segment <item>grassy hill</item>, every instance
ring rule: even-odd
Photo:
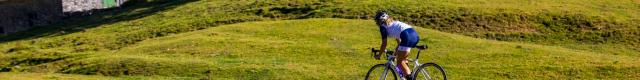
[[[178,77],[158,77],[160,76],[152,77],[136,76],[116,77],[99,76],[95,75],[83,75],[65,74],[45,73],[23,73],[17,72],[19,73],[4,72],[6,73],[0,73],[0,78],[10,80],[163,80],[188,79],[192,79],[194,78],[190,78],[182,77],[184,78]]]
[[[489,1],[454,0],[433,0],[425,1],[399,0],[393,1],[361,0],[355,1],[333,0],[293,0],[271,1],[213,0],[136,0],[125,7],[87,17],[69,19],[61,23],[14,34],[0,36],[0,72],[28,72],[26,73],[2,73],[28,78],[45,74],[51,75],[74,74],[69,76],[95,75],[99,78],[114,79],[145,79],[149,78],[222,79],[286,79],[290,78],[303,79],[359,79],[367,68],[380,61],[372,60],[366,48],[375,47],[378,42],[373,22],[369,21],[377,10],[388,10],[400,20],[409,22],[417,26],[423,37],[423,41],[432,46],[431,54],[424,55],[426,61],[432,61],[444,65],[453,79],[539,79],[575,78],[584,79],[625,79],[638,77],[638,59],[640,34],[637,26],[640,2],[636,0],[612,1],[567,0],[563,1],[548,0],[534,1],[493,0]],[[346,19],[319,19],[297,20],[311,18],[348,18]],[[306,72],[311,75],[301,75]]]
[[[637,56],[636,52],[640,52],[640,31],[635,23],[640,22],[638,14],[640,2],[635,0],[611,1],[569,0],[560,1],[552,0],[526,1],[500,0],[481,1],[461,0],[435,0],[423,1],[405,0],[389,1],[367,0],[348,1],[340,0],[288,0],[266,1],[218,0],[133,0],[132,4],[128,2],[125,7],[83,18],[74,18],[57,24],[19,33],[0,36],[0,42],[11,42],[25,40],[46,38],[51,42],[34,42],[21,44],[28,45],[35,43],[50,46],[44,47],[34,47],[38,49],[47,49],[63,47],[72,47],[76,49],[66,49],[67,52],[77,52],[111,50],[116,50],[143,40],[174,34],[193,31],[233,23],[255,21],[318,18],[370,19],[377,10],[386,10],[400,20],[419,26],[446,32],[481,38],[504,41],[521,42],[549,45],[609,54]],[[99,45],[91,47],[69,45]],[[21,47],[8,52],[21,51]],[[70,35],[63,37],[57,37],[61,35]],[[56,37],[54,39],[46,37]]]
[[[374,47],[379,42],[375,25],[368,20],[328,19],[309,19],[305,20],[298,20],[254,22],[227,25],[141,41],[134,45],[128,46],[115,51],[78,54],[65,56],[61,59],[51,62],[14,68],[22,71],[35,72],[41,71],[77,74],[112,76],[149,76],[182,77],[216,79],[349,79],[360,79],[373,64],[383,62],[372,58],[367,48]],[[416,28],[422,37],[421,44],[428,44],[433,47],[427,54],[421,55],[423,62],[435,62],[443,65],[448,72],[452,79],[556,79],[561,78],[584,79],[626,79],[638,77],[639,65],[633,64],[639,62],[636,56],[627,56],[603,54],[557,47],[479,39],[421,28]],[[14,56],[3,56],[4,59]]]

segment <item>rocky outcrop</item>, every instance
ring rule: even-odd
[[[103,8],[102,1],[104,0],[62,0],[63,4],[62,2],[63,8],[63,12],[78,12],[87,11],[95,9],[101,9]]]
[[[62,0],[63,10],[64,14],[68,16],[78,16],[90,15],[103,9],[104,9],[121,6],[120,5],[127,1],[128,0]]]

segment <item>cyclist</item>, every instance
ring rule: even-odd
[[[396,38],[395,39],[398,44],[395,54],[397,57],[396,59],[397,67],[401,70],[402,76],[406,77],[406,79],[411,79],[410,76],[411,72],[407,64],[408,62],[407,60],[408,54],[411,48],[416,46],[419,40],[419,36],[411,26],[402,22],[393,20],[394,19],[385,12],[381,11],[376,14],[375,19],[376,24],[378,25],[381,33],[382,38],[382,42],[380,48],[380,52],[378,53],[384,53],[386,49],[387,45],[387,38],[390,37]],[[378,59],[380,58],[380,54],[375,54],[374,58]]]

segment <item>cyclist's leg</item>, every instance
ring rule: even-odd
[[[411,70],[409,68],[407,64],[408,63],[407,58],[411,48],[417,45],[417,44],[419,40],[418,34],[411,28],[410,28],[403,31],[400,36],[401,37],[401,41],[396,51],[399,51],[395,53],[399,54],[398,55],[397,61],[398,65],[402,67],[403,72],[405,73],[404,76],[407,76],[411,74]]]
[[[407,66],[408,61],[407,60],[408,54],[411,48],[412,47],[408,47],[404,45],[403,46],[403,42],[405,45],[407,42],[403,40],[404,41],[401,41],[400,45],[395,49],[397,49],[395,53],[397,57],[396,63],[401,70],[403,74],[402,75],[402,76],[409,77],[410,73],[411,75],[411,69],[410,71],[408,64]]]
[[[400,47],[402,47],[401,45],[398,49],[397,51],[396,49],[397,53],[396,51],[397,57],[396,64],[400,67],[401,71],[404,71],[401,73],[405,73],[402,75],[406,77],[410,76],[411,72],[411,70],[410,70],[408,65],[406,64],[408,63],[407,59],[409,51],[402,51]],[[405,47],[404,49],[406,49]]]

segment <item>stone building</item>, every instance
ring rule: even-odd
[[[13,33],[26,30],[33,27],[42,26],[54,23],[60,20],[64,17],[76,15],[89,15],[98,10],[116,7],[118,7],[128,0],[0,0],[0,34]],[[72,13],[81,13],[79,14],[70,14]]]

